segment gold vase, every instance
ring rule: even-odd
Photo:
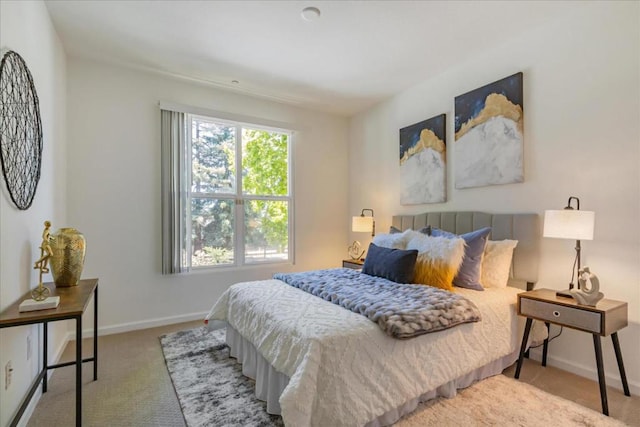
[[[61,228],[51,235],[51,243],[52,255],[49,262],[54,282],[57,287],[68,287],[77,285],[82,273],[84,263],[86,243],[83,234],[73,228]]]

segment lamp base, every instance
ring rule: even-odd
[[[558,291],[556,292],[556,296],[566,298],[573,298],[572,293],[571,295],[570,290],[564,290],[562,291]]]

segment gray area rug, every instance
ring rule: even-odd
[[[225,330],[210,332],[204,327],[197,328],[161,336],[160,340],[167,367],[182,409],[186,424],[190,427],[203,426],[253,426],[266,427],[284,425],[280,416],[271,415],[266,412],[266,403],[256,399],[254,392],[254,381],[244,376],[241,370],[241,364],[229,356],[229,349],[225,343]]]
[[[160,340],[168,370],[174,385],[188,427],[203,426],[283,426],[281,417],[267,414],[265,403],[256,399],[254,393],[254,381],[242,375],[241,366],[235,359],[229,357],[229,350],[224,341],[224,329],[212,332],[202,327],[161,336]],[[423,403],[412,413],[400,420],[396,425],[400,427],[450,426],[582,426],[624,426],[625,424],[570,401],[552,395],[525,383],[498,374],[460,391],[454,399],[439,398]]]

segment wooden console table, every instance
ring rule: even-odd
[[[43,357],[42,368],[22,402],[16,414],[10,424],[12,427],[17,425],[19,421],[40,383],[42,380],[42,393],[47,392],[47,370],[72,365],[76,365],[76,426],[81,426],[82,422],[82,362],[93,362],[93,379],[97,381],[98,350],[97,345],[98,301],[98,279],[84,279],[79,282],[77,286],[67,287],[57,287],[52,283],[44,284],[50,289],[50,296],[60,296],[60,303],[57,308],[25,312],[19,312],[18,307],[22,301],[31,297],[30,292],[24,295],[0,314],[0,329],[11,327],[43,323]],[[76,360],[49,366],[47,349],[48,345],[48,322],[75,319],[76,323]],[[88,306],[92,294],[94,298],[94,324],[93,357],[82,359],[82,316]]]

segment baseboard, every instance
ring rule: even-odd
[[[141,321],[124,323],[120,324],[102,327],[98,327],[98,335],[108,335],[133,331],[168,325],[197,320],[203,320],[208,313],[209,312],[200,312],[196,313],[193,313],[146,320]],[[92,327],[87,329],[83,329],[83,338],[93,338],[93,331]],[[75,334],[72,333],[71,340],[75,340]]]
[[[597,371],[595,367],[570,362],[565,359],[556,357],[549,354],[547,356],[547,364],[554,367],[592,380],[597,382],[598,378]],[[621,378],[617,369],[613,372],[605,372],[605,379],[607,386],[613,387],[617,389],[622,390]],[[630,381],[627,374],[628,383],[631,394],[636,396],[640,394],[640,384]],[[542,348],[537,348],[535,349],[531,349],[531,358],[537,361],[542,361]]]

